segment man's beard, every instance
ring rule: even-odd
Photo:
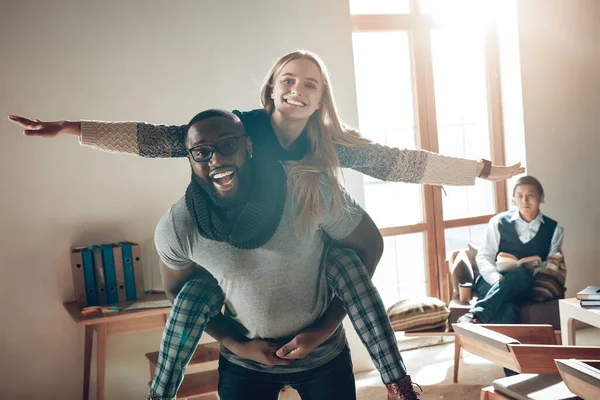
[[[252,184],[252,161],[247,159],[239,168],[229,165],[226,167],[233,169],[238,188],[236,193],[234,196],[227,198],[222,196],[218,193],[210,179],[208,183],[200,179],[197,175],[192,172],[192,177],[208,195],[212,202],[219,207],[231,208],[247,202]]]

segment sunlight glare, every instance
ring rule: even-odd
[[[494,21],[496,0],[455,0],[451,1],[445,0],[421,0],[421,13],[433,15],[435,21],[445,28],[450,28],[454,30],[468,31],[472,34],[475,31],[484,34],[490,27]]]

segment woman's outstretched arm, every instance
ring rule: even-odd
[[[33,120],[18,116],[11,115],[7,118],[12,122],[24,128],[24,134],[28,136],[35,136],[51,138],[61,135],[73,135],[79,137],[81,144],[105,151],[131,154],[146,157],[183,157],[187,155],[184,143],[185,131],[185,126],[173,125],[158,125],[141,122],[112,122],[90,121],[61,121],[43,122],[37,119]]]
[[[446,156],[423,150],[412,150],[395,148],[373,143],[357,146],[345,146],[337,143],[336,150],[342,167],[353,169],[378,179],[386,181],[440,185],[473,185],[476,178],[480,176],[484,166],[482,162],[471,160]],[[492,166],[490,173],[485,179],[492,181],[500,181],[525,172],[524,168],[518,163],[512,166]]]

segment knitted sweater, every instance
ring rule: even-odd
[[[441,185],[474,185],[478,162],[471,160],[444,156],[424,150],[399,149],[373,143],[356,147],[336,146],[341,167],[353,169],[375,178],[387,181]],[[143,122],[116,122],[82,121],[80,144],[111,152],[126,153],[146,157],[186,157],[187,153],[184,145],[185,125],[156,125]],[[299,159],[298,155],[281,148],[267,116],[263,109],[244,112],[234,111],[241,119],[248,135],[252,138],[255,149],[262,146],[266,149],[266,153],[279,160]]]

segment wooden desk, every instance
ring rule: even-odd
[[[575,334],[575,325],[576,321],[581,321],[593,326],[600,328],[600,308],[584,308],[580,306],[580,301],[575,298],[559,299],[559,308],[562,340],[562,344],[571,345],[576,345]]]
[[[97,339],[97,400],[104,400],[104,388],[106,372],[106,341],[108,336],[141,332],[153,330],[163,329],[168,315],[171,311],[171,307],[125,311],[121,311],[113,313],[104,313],[100,312],[89,315],[81,315],[81,310],[75,302],[63,303],[65,308],[77,326],[85,326],[84,357],[84,366],[83,399],[89,400],[89,391],[92,349],[93,343],[93,332],[96,331]],[[167,299],[165,294],[152,294],[139,301],[162,300]],[[131,301],[117,304],[124,309],[137,301]]]

